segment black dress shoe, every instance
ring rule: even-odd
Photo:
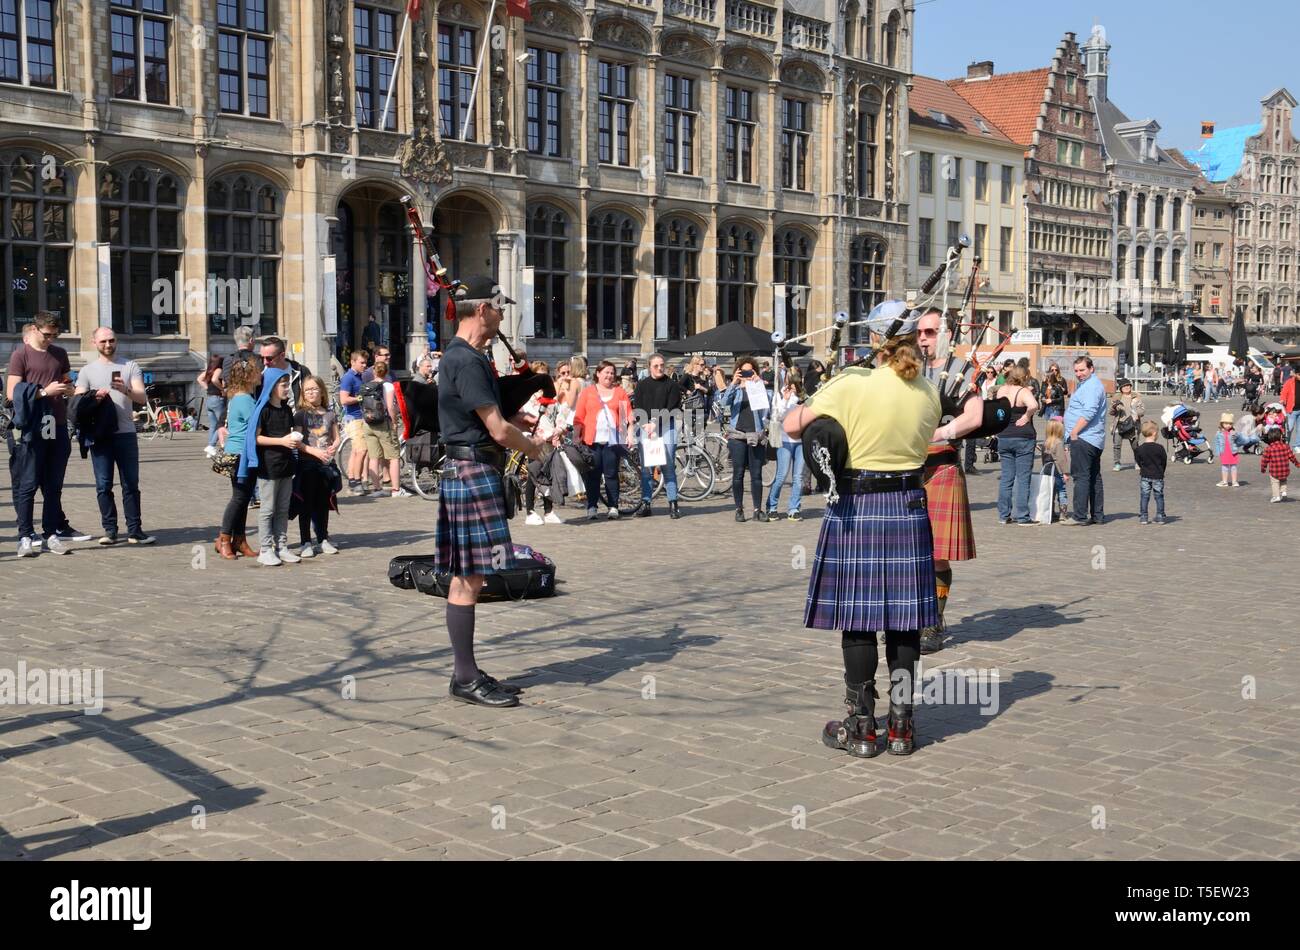
[[[506,693],[513,695],[518,695],[523,692],[523,688],[518,686],[500,682],[494,677],[479,668],[478,672],[480,677],[484,679],[492,686]]]
[[[758,522],[768,522],[769,518],[767,512],[761,509],[754,512],[754,520]]]
[[[669,503],[669,515],[671,519],[680,519],[681,514],[678,502],[674,501]]]
[[[650,503],[648,501],[640,503],[633,517],[640,518],[647,517],[652,515],[652,511]]]
[[[463,702],[483,706],[500,708],[518,706],[519,701],[517,696],[502,689],[491,682],[490,678],[480,672],[479,676],[469,684],[460,684],[452,677],[449,688],[449,696]]]
[[[745,515],[743,509],[737,508],[735,514],[735,521],[739,523],[743,523],[747,520]]]

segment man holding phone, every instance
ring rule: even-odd
[[[78,375],[76,394],[92,393],[97,401],[111,400],[117,414],[117,428],[111,440],[94,442],[89,448],[104,534],[97,543],[106,546],[119,544],[117,508],[113,492],[113,473],[116,466],[121,481],[128,542],[132,544],[152,544],[155,539],[143,532],[139,485],[139,462],[138,441],[133,416],[134,406],[146,404],[146,396],[142,372],[135,361],[120,361],[115,358],[117,343],[115,331],[108,327],[99,327],[94,331],[93,342],[99,356],[87,364]]]
[[[60,332],[59,319],[50,311],[39,311],[33,319],[34,329],[12,353],[9,363],[6,396],[13,401],[16,386],[23,382],[38,387],[38,394],[53,420],[52,432],[43,432],[30,443],[21,443],[12,463],[13,491],[19,537],[18,556],[33,556],[42,535],[46,539],[47,551],[58,554],[68,553],[64,541],[89,539],[89,535],[80,535],[69,525],[61,503],[62,490],[70,451],[70,440],[67,428],[67,399],[72,391],[69,360],[66,350],[54,344]],[[41,536],[36,536],[33,523],[34,501],[37,488],[41,489],[43,500]]]

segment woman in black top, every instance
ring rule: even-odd
[[[204,408],[207,415],[209,432],[209,441],[205,452],[210,458],[217,454],[218,431],[224,423],[226,401],[222,384],[222,370],[223,358],[214,352],[209,358],[206,368],[198,377],[199,384],[205,387],[205,399]]]
[[[1027,370],[1014,364],[1007,372],[1005,383],[996,390],[995,398],[1007,397],[1013,409],[1013,421],[998,437],[998,448],[1001,464],[1001,477],[997,504],[1000,523],[1009,523],[1014,519],[1017,524],[1034,525],[1029,515],[1029,500],[1030,482],[1036,446],[1036,433],[1032,422],[1039,404],[1027,386]]]
[[[1064,415],[1064,410],[1068,395],[1068,387],[1057,364],[1051,363],[1041,388],[1043,412],[1044,417],[1049,418],[1054,415]]]

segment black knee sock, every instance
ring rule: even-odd
[[[455,681],[463,685],[471,682],[478,677],[478,670],[474,654],[475,605],[458,605],[448,602],[446,610],[446,622],[453,652],[454,667],[453,676]]]
[[[843,631],[841,644],[847,684],[874,683],[878,662],[878,649],[875,635],[871,632]]]
[[[899,703],[903,706],[905,715],[911,715],[913,710],[913,694],[919,685],[916,680],[920,650],[920,631],[887,631],[886,636],[886,656],[890,674],[890,695],[891,703]]]

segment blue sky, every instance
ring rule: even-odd
[[[1192,149],[1200,144],[1200,121],[1213,121],[1221,128],[1259,122],[1259,100],[1281,85],[1300,98],[1300,60],[1295,53],[1300,37],[1300,5],[1294,0],[1038,0],[917,0],[914,54],[916,72],[945,79],[964,75],[968,62],[992,59],[998,73],[1045,67],[1064,33],[1071,30],[1085,43],[1095,21],[1104,25],[1111,47],[1110,98],[1133,119],[1154,118],[1161,124],[1161,145]]]

